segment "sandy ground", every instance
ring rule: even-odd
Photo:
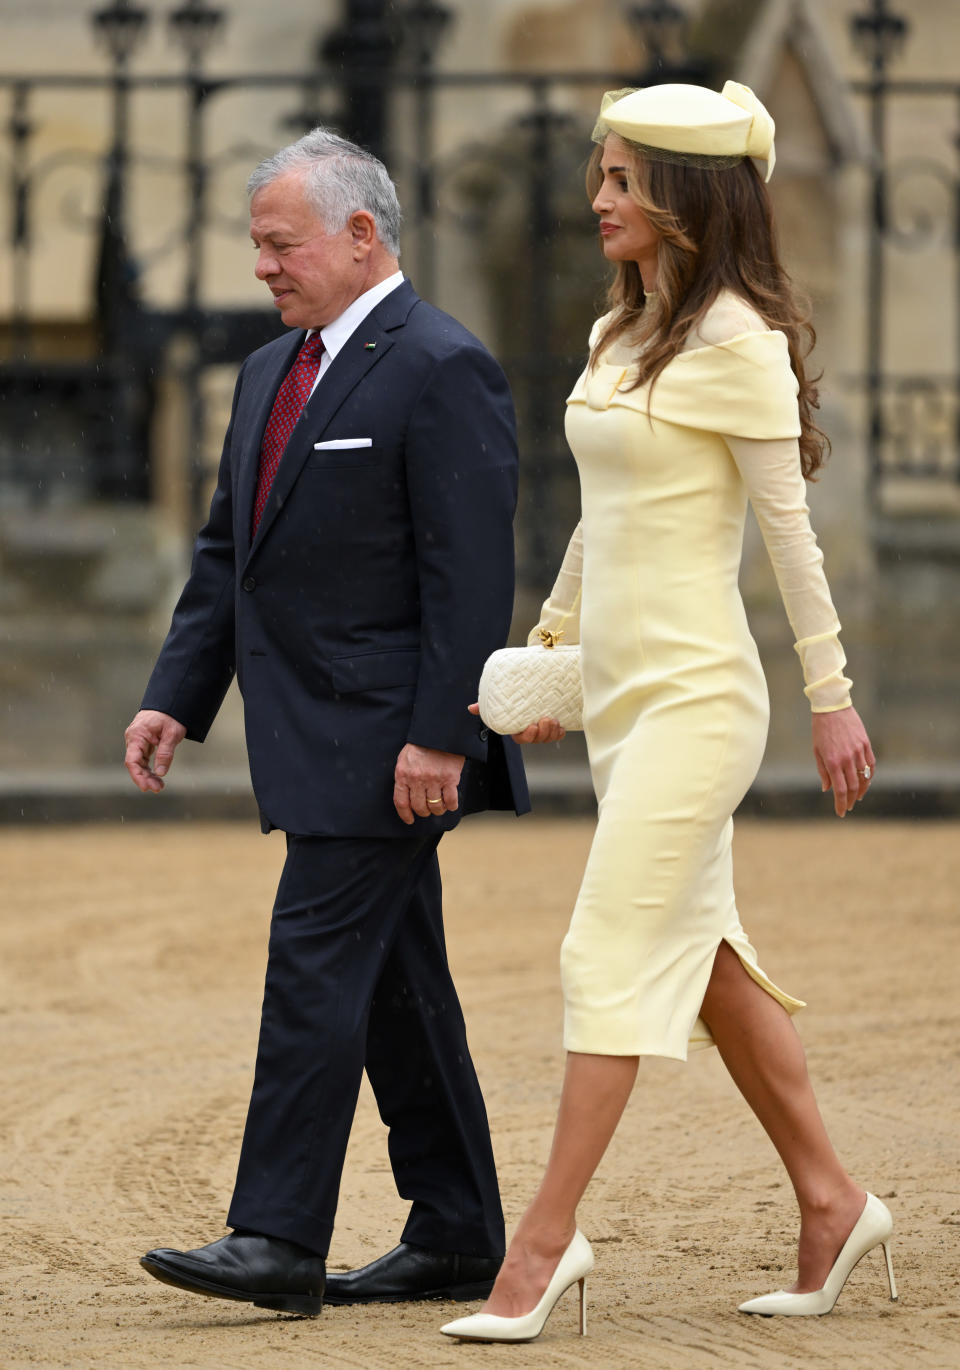
[[[850,1167],[895,1210],[901,1302],[888,1302],[879,1252],[861,1263],[830,1318],[758,1320],[736,1314],[737,1302],[790,1280],[795,1210],[775,1157],[711,1051],[687,1064],[645,1061],[628,1115],[582,1207],[581,1221],[596,1250],[587,1343],[575,1337],[575,1296],[564,1299],[537,1344],[513,1348],[457,1345],[437,1336],[438,1324],[464,1307],[445,1304],[326,1310],[318,1320],[293,1319],[179,1293],[149,1279],[136,1261],[153,1244],[196,1245],[221,1235],[252,1073],[268,912],[282,853],[281,838],[264,839],[248,826],[67,828],[0,832],[3,995],[0,1366],[124,1368],[468,1367],[647,1367],[651,1370],[960,1367],[960,1095],[957,1088],[960,831],[948,825],[869,824],[857,816],[841,824],[742,823],[736,848],[741,911],[770,975],[811,1003],[799,1021],[828,1125]],[[587,821],[473,820],[444,843],[449,943],[488,1103],[510,1228],[530,1193],[547,1152],[561,1069],[557,951],[591,834]],[[404,1216],[389,1175],[382,1128],[365,1087],[351,1145],[330,1265],[343,1268],[392,1247]]]

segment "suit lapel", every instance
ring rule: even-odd
[[[312,439],[324,431],[349,394],[393,346],[395,330],[401,328],[418,297],[409,282],[405,281],[361,322],[333,360],[309,399],[285,448],[255,537],[249,551],[250,556],[256,551],[286,500],[312,448]],[[260,443],[264,426],[283,375],[276,382],[258,430],[255,471],[258,465]],[[254,474],[247,507],[252,511],[256,474]],[[288,354],[286,365],[288,370],[293,358]]]

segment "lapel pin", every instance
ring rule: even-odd
[[[376,347],[376,342],[368,342],[364,344],[364,350],[374,350]]]

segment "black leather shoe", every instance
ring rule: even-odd
[[[502,1262],[501,1257],[480,1257],[436,1251],[402,1243],[389,1253],[356,1271],[329,1274],[326,1284],[326,1302],[332,1305],[382,1302],[386,1303],[432,1299],[471,1300],[488,1297]]]
[[[310,1316],[320,1315],[324,1301],[325,1263],[322,1257],[294,1242],[257,1234],[234,1232],[208,1245],[184,1252],[166,1248],[151,1250],[139,1262],[155,1278],[169,1285],[207,1296],[250,1302],[258,1307]]]

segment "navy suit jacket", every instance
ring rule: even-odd
[[[484,661],[507,637],[513,601],[513,515],[516,501],[517,459],[513,406],[505,376],[484,346],[456,321],[423,301],[406,281],[373,309],[333,360],[307,404],[283,454],[260,525],[251,544],[251,518],[262,436],[273,400],[305,336],[300,330],[275,340],[248,357],[240,371],[209,519],[197,538],[192,569],[141,705],[168,713],[186,726],[188,738],[203,741],[236,671],[243,696],[248,757],[263,825],[301,834],[375,837],[444,831],[464,813],[486,808],[529,808],[519,749],[468,713]],[[458,812],[403,825],[392,806],[393,770],[406,742],[465,755]],[[370,437],[370,446],[316,449],[314,443]]]

